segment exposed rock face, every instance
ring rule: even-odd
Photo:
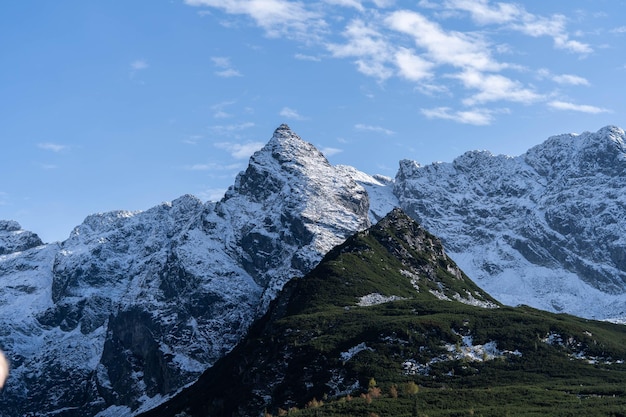
[[[332,249],[314,269],[303,278],[291,280],[273,302],[267,314],[255,323],[247,337],[229,354],[201,376],[196,383],[169,402],[147,413],[145,417],[202,416],[260,416],[264,410],[275,414],[293,407],[301,407],[313,398],[331,397],[366,387],[370,374],[366,362],[378,359],[387,364],[398,362],[397,376],[401,379],[401,357],[411,346],[424,352],[428,348],[401,338],[392,327],[400,317],[408,319],[401,327],[406,329],[418,314],[413,306],[421,303],[435,309],[438,301],[449,306],[459,302],[489,308],[501,307],[496,301],[478,287],[447,257],[439,240],[421,227],[399,209],[395,209],[375,225],[348,238],[346,242]],[[371,313],[377,317],[368,321],[368,311],[380,304],[388,304],[394,320],[377,322],[386,312]],[[374,356],[357,365],[352,358],[363,351],[371,351]],[[392,303],[399,300],[416,303],[400,307]],[[363,303],[363,299],[375,299],[375,302]],[[432,332],[421,329],[420,334]]]
[[[69,416],[94,415],[107,408],[109,414],[128,415],[150,401],[156,401],[194,380],[204,370],[236,345],[254,318],[265,311],[269,302],[288,279],[306,274],[328,250],[354,232],[369,226],[367,192],[349,177],[341,177],[320,152],[282,124],[267,145],[250,159],[250,167],[239,175],[221,203],[204,203],[189,195],[140,213],[122,211],[91,215],[61,244],[34,247],[42,243],[10,221],[2,223],[6,251],[29,249],[21,254],[0,256],[2,296],[17,295],[16,305],[36,296],[39,301],[26,312],[21,308],[19,321],[4,305],[0,312],[1,328],[12,336],[1,341],[13,364],[12,374],[0,400],[0,416],[20,416],[33,412]],[[24,282],[24,273],[32,283],[10,286],[13,281]]]
[[[626,151],[624,131],[611,126],[594,133],[555,136],[518,157],[494,156],[487,152],[470,151],[452,162],[422,166],[412,161],[402,161],[395,180],[367,175],[349,167],[331,166],[321,153],[282,124],[265,147],[250,158],[250,163],[219,203],[204,203],[189,195],[142,212],[121,211],[90,215],[63,243],[44,245],[38,237],[10,221],[0,221],[0,346],[12,362],[12,373],[0,397],[0,417],[25,415],[31,412],[65,415],[130,415],[193,381],[198,375],[236,345],[254,319],[262,314],[285,283],[310,271],[329,250],[357,231],[364,230],[397,205],[442,239],[448,253],[460,267],[501,302],[514,305],[522,303],[550,310],[601,318],[626,315]]]
[[[597,132],[553,137],[518,157],[495,156],[487,152],[468,152],[450,164],[442,163],[422,167],[411,161],[402,161],[394,186],[394,191],[404,209],[431,231],[441,237],[452,256],[469,275],[500,300],[512,304],[525,303],[553,311],[562,310],[587,317],[597,314],[603,317],[622,315],[626,312],[623,294],[626,289],[626,241],[622,232],[626,227],[626,152],[623,129],[607,127]],[[587,297],[587,303],[576,302],[577,297]]]
[[[22,229],[18,222],[12,221],[0,220],[0,255],[11,254],[11,253],[24,251],[35,247],[43,245],[43,243],[39,237],[34,233]]]

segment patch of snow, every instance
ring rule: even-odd
[[[367,295],[360,297],[357,303],[358,306],[364,307],[377,305],[385,303],[390,302],[401,300],[406,300],[406,298],[394,295],[390,296],[385,296],[379,293],[372,293]]]
[[[353,358],[356,355],[361,352],[366,350],[373,351],[373,349],[368,347],[367,346],[365,342],[363,342],[349,349],[348,351],[340,353],[340,359],[344,362],[346,362]]]
[[[453,297],[455,300],[468,305],[471,305],[488,309],[498,308],[499,306],[493,302],[481,300],[476,299],[468,290],[464,298],[460,294],[456,293]]]

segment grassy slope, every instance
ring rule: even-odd
[[[430,290],[450,295],[471,293],[474,299],[496,302],[456,269],[455,265],[444,256],[440,243],[413,222],[396,212],[396,217],[352,238],[329,253],[316,269],[304,278],[290,281],[267,314],[253,326],[248,337],[193,385],[169,403],[147,414],[151,416],[198,415],[257,415],[265,410],[272,415],[315,416],[570,416],[626,416],[626,338],[626,327],[540,311],[527,307],[486,309],[453,301],[441,301]],[[455,350],[463,350],[463,336],[472,336],[474,346],[494,342],[499,350],[517,352],[486,361],[473,361],[466,358],[441,360],[451,354],[444,345],[456,346]],[[357,306],[358,298],[371,293],[405,298],[373,306]],[[408,374],[402,364],[408,360],[429,365],[427,374]],[[403,271],[419,272],[418,290]],[[344,355],[359,345],[361,350],[349,358]],[[547,343],[548,335],[558,336],[559,342]],[[419,386],[419,391],[411,393],[406,390],[412,384]],[[372,378],[376,385],[368,391]],[[396,386],[397,397],[390,394]]]
[[[464,415],[518,416],[575,415],[626,415],[626,365],[618,362],[626,359],[626,327],[569,316],[552,314],[526,307],[486,309],[449,301],[438,301],[422,287],[417,294],[405,277],[398,277],[398,270],[407,266],[380,244],[380,236],[371,233],[360,235],[347,244],[349,250],[338,248],[309,276],[301,281],[292,297],[288,314],[276,323],[282,329],[298,329],[287,342],[308,348],[328,359],[329,366],[343,369],[347,375],[356,375],[364,388],[372,377],[383,394],[369,403],[355,392],[353,401],[346,401],[344,396],[326,400],[324,405],[303,410],[293,415],[367,415],[371,413],[390,416],[415,415],[441,416]],[[509,355],[486,362],[472,362],[464,359],[434,363],[428,375],[406,375],[401,364],[409,357],[423,363],[446,353],[443,344],[461,344],[461,335],[472,335],[474,345],[496,342],[499,350],[519,351],[522,355]],[[355,297],[375,291],[387,295],[403,296],[408,299],[367,307],[353,307]],[[438,278],[459,291],[468,289],[480,292],[470,280],[453,280],[443,267],[437,274]],[[365,341],[367,348],[345,362],[339,360],[340,354]],[[422,387],[416,395],[402,395],[402,388],[410,380]],[[544,340],[549,334],[560,335],[562,342],[550,344]],[[391,385],[398,387],[399,398],[389,398]],[[416,259],[427,255],[413,254]],[[588,363],[595,357],[598,363]],[[386,230],[393,237],[394,231]]]

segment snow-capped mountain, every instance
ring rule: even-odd
[[[11,221],[0,222],[0,347],[12,362],[11,376],[0,395],[0,417],[29,414],[67,416],[82,415],[123,416],[147,409],[196,379],[199,374],[234,347],[287,281],[309,272],[330,249],[381,218],[397,205],[442,239],[449,255],[472,279],[505,304],[526,304],[554,311],[563,311],[587,317],[606,318],[626,315],[626,237],[626,157],[623,130],[611,126],[594,133],[556,136],[518,157],[495,156],[487,152],[469,152],[452,162],[422,166],[412,161],[401,161],[396,179],[367,175],[349,166],[332,166],[318,150],[281,124],[265,147],[255,154],[221,201],[204,203],[189,195],[142,212],[121,211],[91,215],[63,242],[44,245],[37,236]]]
[[[2,222],[0,248],[1,346],[12,361],[11,377],[0,397],[0,416],[45,415],[128,415],[183,387],[234,346],[286,281],[311,270],[326,252],[353,233],[369,226],[368,197],[363,187],[331,165],[321,153],[282,124],[265,147],[251,157],[248,169],[240,174],[221,202],[205,204],[189,195],[140,213],[122,211],[91,215],[61,244],[43,245],[35,235],[21,230],[15,222]]]
[[[468,152],[449,163],[439,163],[423,166],[412,161],[402,160],[393,188],[401,207],[443,241],[449,254],[469,276],[502,302],[513,305],[522,303],[551,311],[562,311],[585,317],[607,318],[626,315],[626,214],[626,148],[624,131],[616,127],[606,127],[595,133],[571,134],[552,137],[518,157],[495,156],[485,151]]]

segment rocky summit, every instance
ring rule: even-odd
[[[294,133],[287,125],[280,125],[264,148],[254,154],[220,202],[205,202],[188,195],[141,212],[119,211],[89,215],[63,242],[44,244],[35,233],[22,230],[17,222],[0,220],[0,346],[12,363],[11,375],[0,395],[0,415],[113,416],[134,415],[164,401],[197,378],[244,338],[254,320],[263,315],[285,284],[310,272],[327,253],[355,232],[363,231],[397,206],[441,240],[450,258],[478,284],[504,305],[520,304],[592,318],[626,318],[626,238],[626,151],[624,130],[610,126],[593,133],[554,136],[520,156],[512,157],[472,150],[450,163],[421,165],[414,161],[402,160],[395,179],[365,174],[349,166],[332,166],[317,149]],[[441,292],[441,298],[486,301],[473,292]],[[372,290],[361,302],[367,304],[388,296]]]
[[[31,233],[22,231],[14,221],[1,224],[0,295],[4,301],[0,313],[2,333],[1,346],[12,362],[11,377],[0,396],[0,416],[20,416],[29,414],[66,416],[105,415],[129,415],[187,385],[235,345],[288,279],[302,275],[312,269],[327,251],[353,233],[369,226],[367,192],[351,178],[339,175],[322,154],[282,124],[267,145],[251,157],[248,169],[240,174],[221,202],[204,204],[193,196],[186,196],[143,212],[120,211],[90,215],[63,243],[44,245]]]
[[[472,278],[502,302],[513,305],[526,304],[552,311],[562,311],[587,317],[607,318],[624,316],[626,312],[626,241],[622,232],[626,227],[626,150],[624,130],[615,127],[606,127],[594,133],[555,136],[517,157],[495,156],[485,151],[468,152],[450,163],[440,163],[422,166],[412,161],[402,161],[393,188],[401,207],[433,233],[440,237],[452,257]]]

